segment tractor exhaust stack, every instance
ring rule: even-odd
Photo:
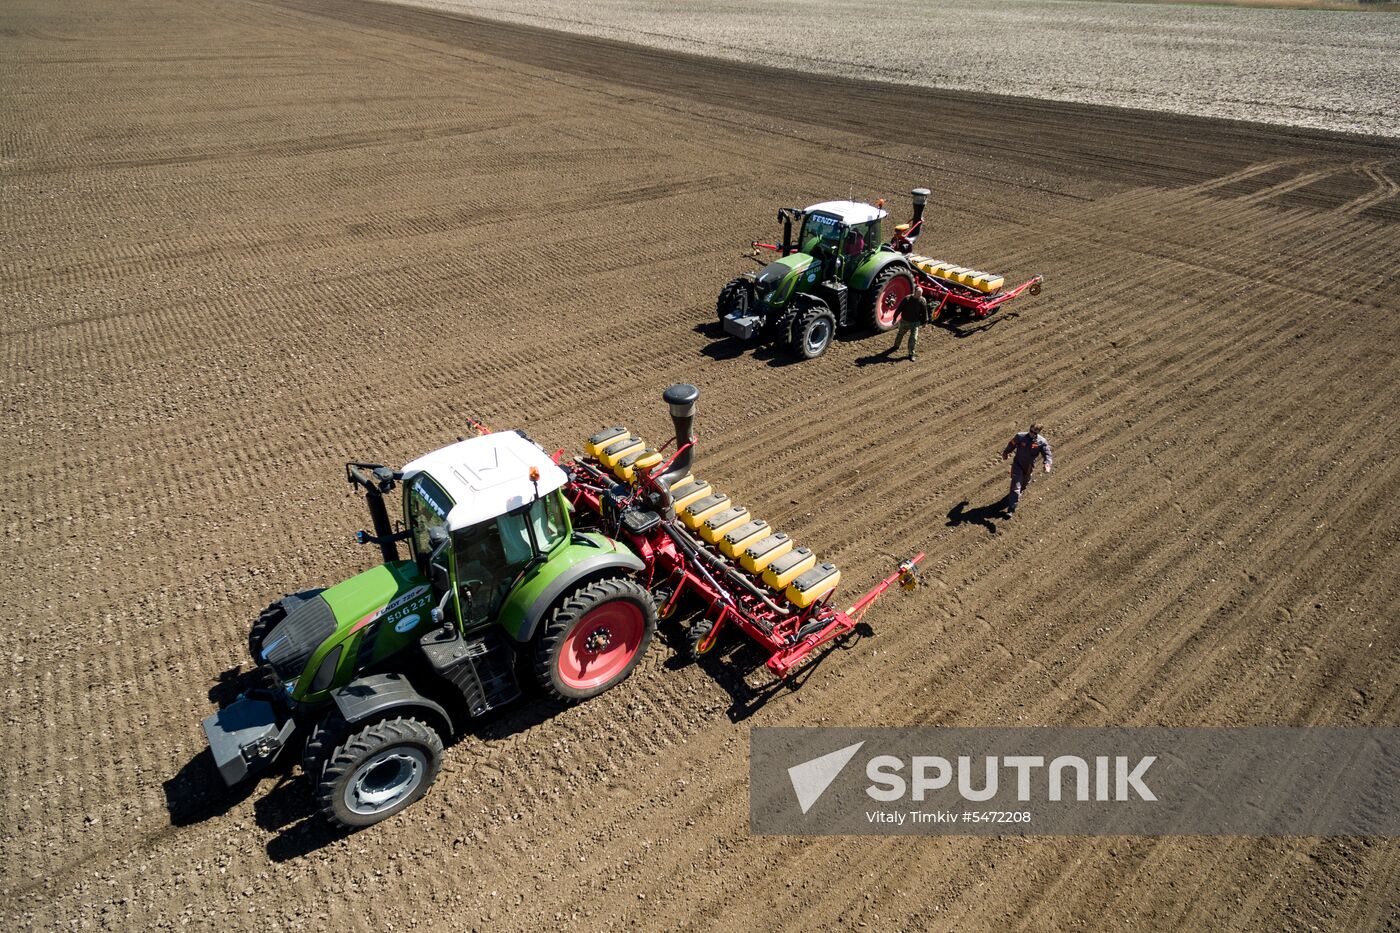
[[[930,189],[919,187],[911,190],[911,199],[913,207],[913,213],[909,225],[909,230],[906,237],[911,243],[916,240],[921,231],[924,211],[930,194]]]
[[[669,468],[658,478],[668,486],[672,481],[688,474],[692,465],[695,439],[693,432],[695,405],[700,393],[697,387],[689,384],[673,384],[664,391],[663,398],[668,403],[675,430],[675,438],[678,452]]]

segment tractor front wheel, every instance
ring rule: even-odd
[[[547,695],[558,702],[571,703],[595,697],[628,677],[644,655],[657,625],[655,601],[644,587],[632,579],[619,577],[597,581],[580,587],[564,598],[550,614],[536,642],[534,666],[536,679]]]
[[[753,305],[753,281],[750,277],[740,276],[730,281],[721,289],[717,301],[717,316],[721,321],[732,312],[746,313]]]
[[[815,300],[800,310],[794,324],[790,347],[793,354],[802,359],[809,360],[822,356],[830,346],[836,330],[835,317],[825,303]]]
[[[424,796],[440,768],[443,742],[435,730],[415,718],[393,718],[371,724],[352,733],[330,753],[321,769],[316,786],[317,803],[325,816],[336,825],[350,829],[365,827],[393,816]]]
[[[251,627],[248,640],[249,653],[255,667],[263,665],[262,650],[267,635],[286,618],[289,610],[301,602],[314,598],[324,590],[314,589],[285,596],[267,606],[260,614]]]
[[[887,332],[895,326],[897,311],[905,299],[915,292],[916,287],[914,279],[908,269],[900,263],[892,262],[877,274],[866,293],[865,316],[867,324],[877,332]]]
[[[314,725],[309,731],[302,752],[301,765],[304,775],[314,788],[319,784],[325,766],[331,754],[345,739],[351,728],[338,713],[332,712]]]

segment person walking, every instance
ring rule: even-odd
[[[1007,499],[1008,511],[1012,516],[1016,512],[1021,495],[1032,480],[1036,459],[1042,457],[1044,473],[1049,474],[1052,470],[1053,458],[1050,443],[1041,433],[1042,426],[1033,420],[1027,431],[1015,434],[1003,451],[1002,460],[1012,457],[1010,489]]]
[[[914,362],[917,358],[917,344],[920,327],[929,323],[929,310],[927,301],[916,291],[903,300],[896,312],[898,327],[896,343],[889,353],[894,354],[899,350],[907,334],[909,338],[909,350],[908,359]]]

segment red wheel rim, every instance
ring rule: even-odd
[[[880,294],[877,306],[877,315],[879,322],[882,326],[891,325],[894,321],[896,312],[904,300],[912,294],[913,284],[909,277],[905,275],[895,275],[885,285]]]
[[[616,600],[596,607],[585,615],[566,636],[558,657],[557,668],[560,680],[569,688],[583,690],[595,688],[619,676],[638,652],[645,630],[645,619],[641,608],[629,600]]]

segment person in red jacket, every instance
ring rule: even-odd
[[[1012,458],[1010,489],[1007,499],[1009,513],[1014,515],[1023,492],[1033,478],[1036,458],[1042,458],[1044,473],[1051,474],[1053,461],[1051,447],[1047,439],[1041,434],[1042,426],[1033,420],[1026,432],[1015,434],[1003,451],[1002,459]]]

